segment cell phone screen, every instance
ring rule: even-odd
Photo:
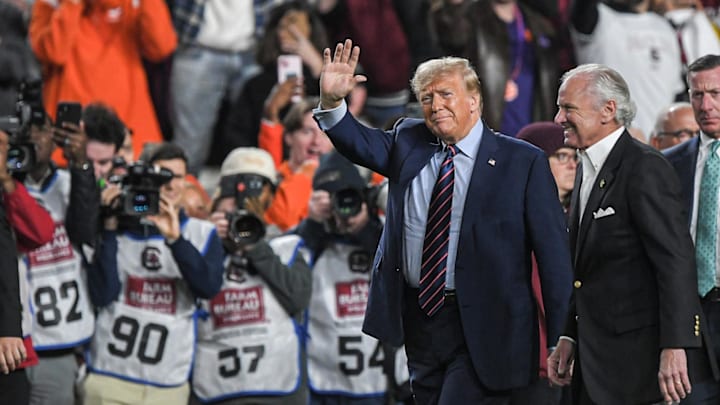
[[[302,61],[299,55],[280,55],[277,60],[278,78],[278,83],[282,83],[289,78],[294,77],[302,78],[303,74],[302,67]]]
[[[82,105],[77,102],[60,102],[57,106],[56,115],[55,126],[59,128],[63,128],[63,123],[67,122],[72,123],[76,125],[80,124],[82,113]]]

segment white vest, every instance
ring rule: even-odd
[[[193,391],[203,402],[239,396],[288,395],[297,390],[301,381],[301,340],[298,333],[298,326],[279,303],[262,277],[244,273],[239,281],[226,279],[221,292],[210,301],[202,300],[201,306],[210,316],[198,322],[198,341],[192,381]],[[273,239],[270,244],[283,263],[290,265],[300,251],[302,243],[297,235],[289,235]]]
[[[99,310],[95,334],[91,342],[88,363],[93,372],[110,375],[131,381],[161,386],[178,386],[187,382],[191,369],[195,339],[195,306],[194,297],[183,278],[170,250],[166,245],[163,237],[158,235],[145,239],[126,234],[117,236],[118,244],[117,264],[122,289],[117,301]],[[182,236],[202,252],[214,228],[210,222],[189,218],[182,226]]]
[[[325,249],[313,267],[313,292],[309,309],[308,370],[310,386],[314,392],[359,396],[380,396],[386,391],[387,379],[383,372],[384,353],[378,340],[365,334],[361,330],[367,302],[370,277],[371,254],[355,246],[336,243]]]
[[[66,232],[64,222],[69,201],[70,187],[70,174],[63,170],[56,170],[50,182],[41,190],[27,186],[29,193],[49,211],[55,224],[53,240],[27,254],[28,276],[30,290],[32,319],[32,333],[35,349],[39,351],[74,347],[89,340],[93,333],[95,319],[88,292],[86,276],[80,254],[72,245]]]

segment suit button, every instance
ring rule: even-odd
[[[579,280],[575,280],[573,284],[574,288],[578,289],[581,288],[582,284],[583,283]]]
[[[398,272],[401,270],[398,268],[396,268],[395,271]]]

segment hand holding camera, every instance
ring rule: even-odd
[[[181,234],[180,230],[179,211],[179,207],[174,205],[169,199],[161,195],[159,203],[159,213],[156,215],[150,215],[146,218],[153,223],[168,242],[172,243],[179,238]]]
[[[8,169],[7,164],[7,158],[9,147],[9,139],[8,134],[0,130],[0,185],[5,192],[10,193],[15,190],[15,185],[14,180]]]
[[[308,218],[314,221],[322,223],[328,220],[332,217],[332,210],[331,197],[330,193],[324,190],[314,190],[311,195],[308,205]]]
[[[53,141],[63,149],[63,157],[76,167],[82,167],[87,161],[86,153],[87,137],[82,124],[78,124],[66,122],[61,129],[57,127],[53,129]]]

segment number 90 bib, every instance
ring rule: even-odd
[[[95,334],[92,340],[88,362],[91,370],[98,373],[111,375],[128,380],[162,386],[177,386],[187,383],[191,367],[195,337],[194,315],[169,315],[145,310],[129,306],[118,301],[98,312]]]

